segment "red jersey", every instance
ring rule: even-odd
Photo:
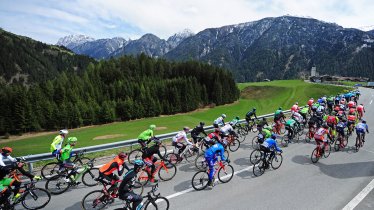
[[[353,121],[351,122],[356,121],[356,116],[354,115],[348,115],[348,121]]]
[[[298,104],[297,106],[296,104],[292,106],[291,111],[297,112],[299,109]]]
[[[314,102],[315,101],[311,99],[308,101],[308,105],[311,106],[312,106],[312,105]]]
[[[334,107],[334,111],[338,111],[336,112],[341,111],[340,107],[341,106],[337,105]]]
[[[355,107],[355,105],[356,105],[354,101],[349,101],[348,103],[348,107],[351,108]]]
[[[360,105],[358,106],[357,107],[357,111],[359,112],[363,112],[364,108],[364,106]]]
[[[337,124],[336,116],[328,116],[326,122],[327,120],[327,123],[333,124]]]

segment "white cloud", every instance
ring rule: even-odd
[[[334,22],[345,27],[360,27],[374,24],[372,14],[374,7],[370,0],[234,0],[230,1],[226,0],[132,0],[85,0],[44,2],[31,0],[21,0],[14,3],[12,11],[20,13],[45,17],[46,23],[51,19],[56,19],[61,22],[61,27],[81,28],[81,32],[92,33],[87,35],[95,37],[102,37],[110,33],[105,30],[110,30],[111,36],[119,36],[125,34],[133,38],[137,38],[145,33],[152,33],[165,39],[171,35],[186,28],[196,32],[209,28],[252,21],[267,17],[273,17],[285,15],[308,16],[328,22]],[[2,4],[0,1],[0,9]]]

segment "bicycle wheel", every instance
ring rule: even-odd
[[[227,160],[228,157],[229,159],[230,154],[228,150],[226,149],[225,148],[224,154]]]
[[[88,170],[83,173],[82,180],[83,184],[85,184],[87,186],[93,186],[98,185],[98,181],[94,180],[99,177],[99,169],[97,168],[92,168]]]
[[[253,166],[253,173],[256,177],[260,176],[264,173],[265,169],[265,168],[264,164],[265,165],[263,161],[263,159],[261,159],[258,163]]]
[[[238,150],[240,146],[240,141],[238,139],[234,139],[229,145],[229,150],[232,152],[234,152]]]
[[[285,134],[286,132],[285,126],[282,122],[280,130],[280,134]]]
[[[179,159],[179,155],[173,152],[172,153],[168,153],[165,157],[171,164],[176,164],[180,162]]]
[[[48,163],[42,167],[41,172],[41,176],[45,179],[47,180],[56,175],[57,175],[59,170],[60,164],[59,162],[52,162]]]
[[[288,135],[284,135],[286,136],[282,136],[281,143],[281,144],[283,147],[287,147],[289,143]]]
[[[67,191],[70,186],[70,182],[66,182],[65,180],[65,176],[59,175],[52,177],[48,180],[47,181],[45,185],[45,189],[47,189],[50,193],[54,195],[61,194],[66,191]]]
[[[164,166],[161,166],[158,172],[158,174],[161,180],[165,181],[169,181],[170,180],[176,175],[177,169],[175,165],[170,163],[169,162],[168,167]]]
[[[206,170],[207,166],[207,163],[206,163],[204,154],[200,154],[200,155],[196,157],[195,161],[195,165],[198,170],[201,171]]]
[[[134,161],[134,160],[141,159],[142,155],[142,151],[140,149],[136,149],[132,151],[131,151],[128,156],[128,162],[133,165]]]
[[[263,152],[261,150],[257,149],[255,150],[253,150],[250,155],[250,161],[253,165],[257,164],[263,155]]]
[[[79,158],[74,161],[75,165],[79,168],[81,168],[83,165],[88,163],[91,159],[87,157],[81,157],[83,158]]]
[[[24,199],[22,202],[23,207],[24,207],[27,209],[39,209],[43,208],[50,202],[51,196],[49,192],[47,190],[39,188],[30,189],[30,190],[24,194]]]
[[[158,197],[154,200],[150,201],[148,200],[147,204],[145,206],[145,210],[168,210],[169,208],[169,202],[167,198],[163,197]]]
[[[304,136],[304,131],[305,127],[304,124],[300,124],[299,131],[298,130],[298,135],[300,138],[303,134]]]
[[[274,170],[278,169],[282,164],[283,160],[283,158],[282,154],[278,153],[275,153],[275,154],[271,161],[271,165]]]
[[[259,147],[258,136],[254,136],[256,137],[253,137],[252,142],[252,149],[258,149]]]
[[[224,165],[224,167],[219,169],[218,172],[218,178],[220,182],[225,183],[229,182],[233,177],[234,173],[234,168],[230,165]]]
[[[195,174],[192,179],[192,186],[195,190],[199,191],[205,189],[207,187],[209,179],[209,175],[208,174],[206,171],[200,171],[196,173]]]
[[[325,158],[329,157],[329,156],[331,152],[331,145],[327,145],[328,149],[327,147],[327,151],[325,147],[324,150],[325,150],[323,155]]]
[[[340,149],[341,142],[341,138],[339,138],[335,141],[334,145],[334,149],[335,151],[339,151]]]
[[[161,154],[164,158],[167,153],[167,149],[166,146],[162,145],[159,147],[160,154]]]
[[[312,163],[317,163],[320,157],[320,155],[318,153],[318,147],[317,147],[312,151],[311,158]]]
[[[85,195],[86,196],[82,199],[81,204],[82,208],[85,210],[90,210],[92,209],[97,210],[102,209],[113,199],[108,195],[107,195],[101,190],[95,190]]]
[[[184,157],[187,162],[189,163],[195,159],[194,157],[199,153],[195,151],[195,148],[194,148],[190,150],[188,150],[184,153]]]
[[[138,173],[137,181],[143,186],[145,186],[148,182],[150,178],[150,176],[146,170],[147,169],[144,169]]]
[[[240,127],[241,128],[238,128],[237,132],[240,136],[239,140],[241,143],[244,142],[248,133],[249,132],[246,132],[244,128]]]
[[[134,185],[133,186],[133,190],[135,194],[142,195],[143,191],[144,191],[144,187],[139,181],[135,181]]]

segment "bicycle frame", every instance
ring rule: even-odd
[[[222,162],[221,160],[219,161],[217,161],[214,167],[215,169],[215,171],[213,177],[216,177],[216,175],[221,168],[223,168],[223,170],[225,170],[225,166]],[[209,168],[210,167],[207,167],[207,171],[208,175],[210,171]]]
[[[162,168],[164,168],[167,173],[168,171],[168,169],[165,164],[164,161],[159,161],[161,162],[155,162],[154,164],[156,169],[155,170],[153,173],[155,174]],[[153,175],[149,173],[151,173],[151,168],[147,165],[144,169],[145,172],[146,170],[147,175],[146,177],[142,176],[141,176],[137,179],[141,180],[142,179],[148,180],[149,178],[148,174],[149,175]]]

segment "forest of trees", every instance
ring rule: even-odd
[[[0,81],[0,136],[7,133],[14,134],[32,131],[49,130],[64,128],[74,128],[87,125],[108,123],[115,121],[135,119],[139,118],[157,116],[161,114],[172,114],[180,112],[187,112],[212,103],[219,105],[233,102],[238,99],[239,93],[231,73],[225,70],[206,64],[191,61],[182,63],[176,63],[168,62],[162,59],[153,59],[143,54],[136,57],[128,56],[88,65],[85,71],[80,72],[72,71],[62,71],[55,79],[26,86],[19,84],[8,84]]]

